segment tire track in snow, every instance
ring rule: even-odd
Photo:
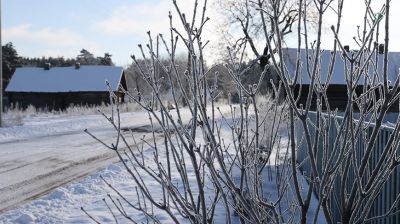
[[[79,133],[67,133],[60,135],[47,136],[43,141],[43,145],[46,150],[36,153],[31,153],[27,156],[34,156],[31,158],[20,159],[26,151],[31,151],[26,149],[13,151],[12,153],[20,156],[13,156],[14,160],[4,161],[0,158],[0,196],[0,213],[10,209],[20,204],[39,197],[48,193],[56,188],[68,183],[82,178],[98,170],[119,160],[115,152],[107,149],[95,140],[83,133]],[[106,141],[111,141],[115,139],[115,135],[111,136],[109,134],[114,130],[106,129],[93,131],[93,133],[103,138],[107,136]],[[38,139],[29,139],[31,140],[0,144],[0,146],[14,146],[17,144],[24,143],[23,147],[26,147],[31,142],[36,141],[31,147],[37,147]],[[138,138],[143,137],[146,127],[137,127],[127,128],[134,131],[138,128],[138,132],[133,132]],[[59,145],[48,146],[54,142],[64,142],[61,150]],[[64,141],[70,139],[80,139],[81,142],[71,141]],[[37,174],[24,174],[29,171],[38,172]],[[157,140],[161,139],[161,134],[156,134]],[[149,135],[145,140],[150,140],[153,138]],[[17,177],[22,173],[24,175],[20,178]],[[123,150],[127,148],[121,148],[118,150]]]

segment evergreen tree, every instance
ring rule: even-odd
[[[111,57],[113,56],[107,52],[108,53],[104,53],[104,57],[97,57],[98,62],[99,60],[99,65],[104,65],[111,66],[115,64],[113,63]]]
[[[77,62],[78,62],[82,65],[97,65],[98,63],[98,59],[94,57],[94,55],[87,50],[86,49],[82,49],[77,57]]]
[[[2,69],[3,75],[3,90],[5,89],[9,82],[16,68],[22,66],[21,59],[18,55],[18,54],[12,42],[10,42],[2,46],[2,55],[3,65]]]

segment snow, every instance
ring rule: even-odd
[[[133,190],[136,185],[134,181],[120,162],[107,166],[92,173],[97,167],[89,167],[87,172],[92,174],[82,179],[73,178],[56,186],[53,190],[34,200],[23,203],[16,207],[0,214],[0,223],[93,223],[79,208],[84,207],[86,211],[102,223],[113,222],[113,217],[104,203],[102,198],[106,198],[109,193],[113,198],[117,195],[99,178],[102,176],[131,201],[136,202],[136,194]],[[65,157],[73,161],[91,154],[97,155],[105,152],[99,143],[87,139],[82,139],[81,133],[66,134],[65,131],[81,130],[83,126],[90,126],[97,136],[102,138],[110,136],[111,131],[106,128],[107,123],[103,117],[97,115],[81,117],[49,117],[43,116],[26,118],[24,126],[19,127],[21,134],[12,127],[1,129],[3,136],[0,143],[0,160],[25,157],[31,162],[35,159],[43,158],[43,147],[36,144],[45,144],[49,151],[44,150],[50,156],[60,160]],[[122,114],[123,125],[130,127],[144,125],[148,122],[146,113],[140,112]],[[264,176],[265,185],[265,191],[272,200],[277,197],[274,172],[272,175]],[[149,177],[145,177],[145,181],[153,195],[162,195],[159,185]],[[217,206],[215,223],[224,223],[226,218],[221,205]],[[127,209],[128,213],[139,222],[146,222],[146,216],[132,209]],[[157,216],[162,223],[170,223],[170,219],[167,215],[155,209]],[[309,215],[310,220],[313,216],[318,201],[313,197]],[[149,148],[143,152],[151,165],[154,151]],[[230,134],[230,130],[224,127],[221,134],[228,140]],[[0,181],[12,182],[11,173],[5,177],[0,177]],[[300,182],[303,186],[304,193],[308,187],[306,182],[302,177]],[[325,221],[321,211],[318,217],[318,223],[325,223]],[[289,142],[284,137],[281,143],[284,149]],[[59,164],[52,164],[48,161],[40,161],[52,167]],[[39,139],[32,138],[31,134],[38,136],[47,135]],[[176,171],[171,175],[178,180],[179,175]],[[234,223],[239,223],[238,216],[233,216]],[[34,132],[35,128],[40,129],[44,133]],[[33,175],[32,171],[28,172],[28,176]],[[15,130],[9,135],[3,134]],[[189,177],[193,183],[195,177]],[[68,184],[63,184],[72,180],[75,180]],[[59,142],[65,142],[60,147]],[[276,161],[274,156],[270,161]],[[18,174],[16,178],[18,179],[22,176]],[[119,216],[120,220],[124,221],[123,217]],[[10,142],[10,138],[17,141]],[[2,187],[0,182],[0,196]],[[188,113],[184,111],[186,118]],[[54,133],[60,133],[54,137]],[[211,196],[212,192],[206,193]],[[90,149],[83,150],[89,146]],[[0,164],[5,164],[1,160]],[[289,197],[294,196],[289,193]],[[52,149],[51,145],[55,145]]]
[[[344,71],[344,63],[342,53],[338,51],[336,54],[336,61],[334,67],[333,73],[329,84],[338,84],[342,85],[347,83],[346,82]],[[399,74],[400,62],[400,52],[388,52],[388,78],[392,85],[395,80]],[[294,78],[296,69],[297,49],[293,48],[287,48],[283,50],[283,54],[284,60],[290,76]],[[321,57],[321,65],[320,69],[321,79],[322,82],[326,82],[329,69],[329,64],[332,53],[330,50],[323,50]],[[301,48],[300,53],[300,59],[302,66],[301,70],[302,84],[310,84],[310,78],[307,71],[306,60],[306,50]],[[383,54],[378,54],[378,73],[383,74]],[[309,49],[309,56],[312,57],[313,55],[313,51]],[[382,82],[383,78],[381,74],[379,81]],[[363,84],[363,77],[358,84]],[[372,65],[370,68],[370,74],[372,74]],[[312,72],[312,67],[310,69]]]
[[[102,115],[73,116],[63,115],[54,115],[31,116],[23,117],[22,126],[0,127],[0,211],[6,209],[30,199],[47,193],[51,190],[72,181],[92,173],[98,169],[118,161],[116,154],[102,145],[82,131],[86,129],[109,144],[114,143],[117,132]],[[144,112],[121,113],[122,129],[134,129],[134,136],[138,139],[143,137],[144,133],[149,130],[148,114]],[[187,122],[189,118],[188,108],[181,109],[183,122]]]
[[[88,116],[83,118],[79,116],[70,117],[58,116],[51,116],[43,115],[41,116],[35,116],[22,118],[23,120],[23,125],[19,126],[15,126],[7,127],[0,128],[0,142],[20,140],[29,138],[33,138],[43,136],[53,135],[59,133],[71,132],[76,131],[81,131],[87,128],[102,126],[106,126],[107,122],[103,117],[96,115]]]
[[[22,125],[17,125],[5,127],[0,127],[0,143],[24,140],[47,136],[51,136],[63,134],[82,133],[84,129],[92,129],[90,128],[102,129],[111,127],[108,121],[101,114],[91,115],[64,115],[44,114],[42,115],[35,115],[23,116],[21,121]],[[148,124],[148,115],[143,112],[127,112],[125,113],[121,113],[121,118],[124,122],[123,126],[139,126]],[[6,123],[8,119],[14,119],[12,115],[8,116],[6,115],[4,119]]]
[[[81,206],[100,222],[113,222],[113,218],[102,200],[108,193],[114,197],[117,195],[100,180],[100,175],[108,181],[125,196],[132,201],[136,201],[136,195],[133,191],[135,183],[120,162],[107,167],[80,181],[58,188],[49,194],[0,215],[0,222],[7,223],[23,219],[29,217],[37,223],[93,223],[80,209]],[[265,190],[270,197],[276,198],[275,181],[273,176],[272,180],[265,179]],[[153,195],[162,195],[161,189],[158,186],[152,179],[144,179]],[[146,221],[146,217],[134,210],[128,210],[128,213],[140,223]],[[217,207],[215,223],[225,223],[225,217],[221,207]],[[171,221],[168,216],[158,211],[158,218],[163,222],[169,223]],[[311,211],[315,210],[317,202],[315,198],[313,198],[310,210]],[[318,223],[324,223],[325,221],[320,211]],[[233,219],[234,223],[239,223],[238,217],[234,215]],[[303,188],[307,190],[307,184],[303,179]],[[313,213],[310,211],[309,219],[313,218]],[[148,155],[152,153],[152,150],[147,150]],[[179,175],[175,172],[173,176]],[[124,220],[120,215],[120,220]]]
[[[75,116],[42,115],[24,117],[23,126],[0,127],[0,211],[45,193],[52,189],[76,179],[89,174],[118,160],[115,154],[101,145],[95,140],[82,131],[86,128],[109,144],[113,142],[117,133],[102,115]],[[122,128],[135,128],[148,125],[147,113],[141,112],[131,112],[120,114],[124,122]],[[142,137],[144,133],[135,133],[136,138]]]
[[[56,67],[46,70],[42,68],[30,67],[17,68],[6,90],[8,92],[75,92],[108,91],[105,81],[110,83],[112,90],[116,91],[119,87],[119,85],[123,72],[123,67],[105,66],[81,66],[78,70],[73,67]]]

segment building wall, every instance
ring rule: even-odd
[[[326,92],[331,110],[335,110],[336,108],[340,111],[344,111],[346,109],[348,97],[347,94],[347,87],[344,85],[330,85]],[[299,85],[296,85],[294,91],[296,97],[299,96],[298,106],[302,105],[305,106],[309,89],[309,85],[302,85],[300,92],[299,89]],[[397,101],[389,108],[388,112],[399,112],[399,102]],[[314,92],[313,100],[311,103],[311,110],[315,111],[317,106],[316,96]],[[363,86],[358,86],[355,91],[358,96],[363,92]],[[327,109],[324,102],[322,102],[322,108],[325,112]],[[360,111],[356,104],[353,108],[357,111]],[[379,91],[376,91],[377,96],[379,97]]]
[[[346,86],[342,85],[331,85],[327,90],[327,95],[329,100],[330,108],[331,110],[335,110],[336,108],[340,111],[344,111],[346,107],[347,99],[347,90]],[[294,92],[295,96],[299,97],[298,106],[302,105],[304,106],[306,105],[307,97],[309,90],[309,85],[302,85],[301,87],[301,91],[299,85],[296,85]],[[317,107],[316,95],[317,94],[313,93],[313,99],[311,103],[311,110],[315,111]],[[324,102],[322,102],[322,109],[325,110],[327,109]]]
[[[9,104],[14,106],[18,104],[19,107],[24,109],[31,105],[35,106],[37,108],[52,110],[62,110],[66,109],[69,105],[99,105],[103,103],[109,103],[109,92],[82,92],[60,93],[35,93],[13,92],[8,92],[9,100]]]

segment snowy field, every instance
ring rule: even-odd
[[[116,193],[109,188],[99,177],[102,176],[131,201],[136,201],[135,183],[120,162],[101,145],[82,132],[86,127],[96,135],[111,142],[115,136],[114,131],[103,117],[99,115],[88,115],[86,116],[38,116],[25,118],[24,125],[16,127],[9,127],[0,129],[0,167],[0,201],[4,199],[5,194],[16,195],[21,192],[9,189],[19,187],[30,191],[39,187],[43,192],[38,192],[34,195],[27,198],[21,198],[12,204],[13,208],[4,210],[0,214],[0,223],[94,223],[79,209],[83,207],[101,223],[113,223],[114,219],[103,200],[105,198],[111,203],[106,194],[116,197]],[[105,160],[86,167],[82,164],[77,164],[76,169],[71,171],[78,174],[70,178],[66,173],[71,172],[59,172],[49,178],[49,182],[54,182],[53,185],[47,186],[35,182],[35,178],[42,181],[38,172],[48,173],[61,168],[70,165],[78,160],[87,161],[94,156],[98,161],[99,155],[107,155]],[[146,127],[148,123],[147,113],[141,112],[122,113],[123,126],[131,128]],[[264,178],[266,191],[271,198],[277,195],[275,185],[274,174]],[[128,208],[127,213],[140,223],[148,221],[144,215]],[[151,192],[162,194],[158,185],[150,178],[145,180]],[[225,223],[225,216],[217,207],[215,223]],[[160,212],[158,218],[163,224],[171,221],[166,214]],[[317,204],[317,200],[313,198],[309,215],[311,219]],[[150,160],[154,151],[148,148],[145,152]],[[223,135],[228,138],[230,130],[225,127]],[[324,219],[320,211],[319,223],[324,223]],[[300,180],[306,190],[307,188],[306,180]],[[144,136],[143,131],[139,131],[136,136]],[[128,222],[123,217],[119,217],[122,223]],[[288,141],[282,140],[283,148]],[[237,215],[233,220],[238,223]],[[29,164],[21,167],[21,163]],[[173,176],[180,176],[176,172]],[[27,189],[25,185],[33,187]],[[41,164],[47,164],[43,168]],[[26,178],[25,182],[20,179]]]

